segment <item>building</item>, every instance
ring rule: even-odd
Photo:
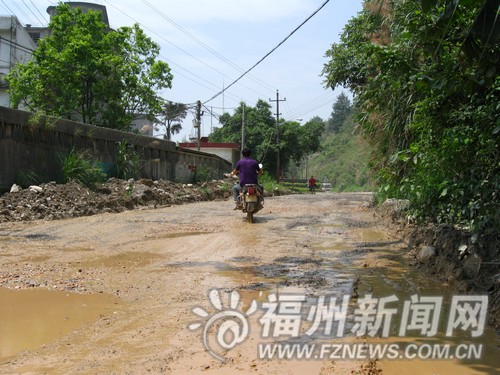
[[[8,91],[8,85],[4,78],[12,69],[15,65],[28,63],[32,58],[33,52],[37,47],[35,43],[28,33],[15,16],[0,16],[0,106],[10,107],[10,97]]]
[[[207,153],[214,154],[230,162],[233,166],[237,163],[240,158],[240,145],[237,143],[212,143],[208,141],[208,137],[201,137],[199,147],[199,151]],[[179,147],[192,150],[198,150],[198,142],[186,142],[184,143],[179,143]]]
[[[104,5],[90,3],[84,2],[65,2],[69,5],[71,9],[76,8],[80,8],[84,14],[87,10],[92,10],[101,12],[102,16],[102,21],[109,27],[109,21],[106,8]],[[44,27],[40,26],[34,27],[30,24],[26,24],[25,29],[36,44],[38,44],[38,41],[50,35],[50,30],[48,27]],[[46,10],[51,19],[54,14],[55,14],[56,8],[55,6],[49,6]]]
[[[10,72],[15,65],[20,64],[24,64],[31,60],[33,52],[37,47],[40,40],[50,35],[50,29],[47,27],[34,27],[28,23],[24,28],[15,15],[10,16],[0,16],[0,106],[11,108],[10,96],[8,92],[8,83],[2,78]],[[137,132],[143,135],[153,136],[154,123],[146,119],[144,115],[138,114],[132,122],[130,131]],[[102,20],[110,30],[108,17],[105,5],[83,2],[66,2],[72,8],[80,8],[84,14],[89,10],[99,11],[102,15]],[[55,14],[56,6],[48,6],[47,11],[51,18]],[[21,106],[19,109],[28,109]]]
[[[131,129],[129,129],[133,132],[137,132],[142,135],[153,137],[154,135],[154,122],[148,119],[147,119],[146,115],[142,114],[143,115],[137,115],[133,121],[132,120]]]
[[[65,2],[65,4],[69,5],[71,9],[77,8],[81,9],[84,14],[89,10],[97,11],[101,12],[102,17],[102,21],[109,27],[109,22],[106,7],[103,5],[91,3],[83,2],[75,2],[69,1],[71,2]],[[51,18],[55,14],[56,8],[55,6],[48,6],[47,11]]]

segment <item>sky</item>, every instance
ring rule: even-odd
[[[276,101],[278,92],[280,118],[305,123],[317,115],[326,121],[330,116],[333,104],[343,88],[325,88],[321,74],[324,66],[328,61],[325,54],[332,44],[338,42],[344,25],[362,9],[362,0],[95,0],[87,2],[106,6],[110,26],[115,29],[137,23],[151,39],[160,45],[159,59],[168,63],[173,75],[172,88],[161,91],[161,96],[170,101],[188,104],[190,108],[181,132],[173,137],[174,141],[184,142],[197,134],[191,123],[195,117],[194,105],[199,99],[203,105],[201,136],[208,136],[214,127],[220,126],[217,117],[226,112],[232,114],[242,101],[253,107],[260,98],[272,104],[272,113],[276,115]],[[46,8],[57,5],[55,0],[0,0],[0,15],[15,15],[23,25],[46,26],[49,19]]]

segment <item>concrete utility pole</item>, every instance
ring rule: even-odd
[[[280,112],[279,111],[279,102],[282,101],[286,101],[286,98],[280,99],[279,98],[279,92],[277,89],[276,94],[276,100],[269,99],[270,102],[276,102],[277,107],[276,112],[276,125],[277,133],[276,137],[277,147],[277,181],[279,184],[281,175],[280,170],[280,148],[279,144],[280,140],[279,119]]]
[[[197,150],[200,151],[201,133],[201,102],[199,99],[197,102],[196,118],[197,132]]]
[[[245,147],[245,104],[243,104],[242,113],[242,126],[241,145],[241,149],[242,151]]]

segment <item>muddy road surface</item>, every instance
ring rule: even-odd
[[[499,343],[495,335],[481,320],[481,298],[451,303],[454,293],[446,286],[419,274],[408,262],[405,240],[396,228],[390,228],[370,207],[372,196],[366,193],[322,193],[314,195],[295,195],[267,198],[264,210],[255,215],[255,224],[246,223],[243,213],[234,210],[230,201],[202,202],[156,209],[144,209],[63,220],[7,223],[0,225],[0,373],[5,374],[327,374],[493,374],[500,368]]]

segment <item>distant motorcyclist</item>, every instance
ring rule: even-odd
[[[230,174],[232,176],[239,174],[239,182],[233,186],[233,196],[235,203],[235,210],[239,209],[239,201],[238,201],[241,190],[246,184],[258,184],[258,174],[260,173],[261,169],[258,162],[250,157],[251,153],[251,149],[246,148],[242,150],[243,158],[238,161],[234,169]]]

